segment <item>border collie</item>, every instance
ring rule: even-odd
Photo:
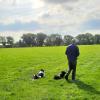
[[[34,74],[32,79],[37,79],[41,78],[45,76],[45,73],[43,69],[42,69],[36,74]]]

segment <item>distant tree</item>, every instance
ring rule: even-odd
[[[72,43],[71,42],[73,38],[73,36],[69,35],[65,35],[64,38],[64,45],[68,45]]]
[[[4,37],[0,36],[0,42],[3,46],[4,47],[5,47],[7,42],[6,37]]]
[[[100,44],[100,34],[96,34],[94,37],[94,44]]]
[[[14,42],[14,41],[13,37],[9,36],[7,38],[6,36],[7,42],[7,43],[11,48],[13,46]]]
[[[0,42],[2,45],[2,36],[0,36]]]
[[[49,36],[43,33],[31,34],[33,33],[26,33],[28,34],[23,34],[21,38],[18,42],[14,43],[14,41],[13,37],[9,36],[8,37],[4,37],[0,36],[0,42],[2,45],[0,47],[7,47],[9,44],[11,48],[13,44],[14,47],[20,47],[35,46],[54,46],[67,45],[71,44],[71,42],[74,37],[70,35],[65,35],[63,39],[62,36],[59,34],[53,34],[49,35]],[[93,44],[100,44],[100,34],[92,35],[91,33],[88,33],[84,34],[80,34],[75,37],[76,38],[79,40],[79,44],[87,45],[90,44],[88,45]]]
[[[62,41],[62,36],[58,34],[51,34],[50,37],[51,41],[50,39],[51,43],[51,45],[56,46],[58,46],[62,44],[63,40]]]
[[[26,46],[35,46],[36,44],[36,35],[31,33],[26,33],[28,34],[23,34],[23,36],[21,37],[23,41],[24,44],[25,42]],[[22,41],[21,40],[21,42],[22,42]]]
[[[21,38],[19,41],[15,43],[15,47],[27,47],[27,45]]]
[[[75,37],[79,40],[79,44],[86,44],[87,42],[85,35],[86,34],[80,34]]]
[[[94,37],[91,33],[87,33],[85,34],[80,34],[76,37],[79,41],[79,44],[93,44],[94,42]]]
[[[58,34],[59,35],[56,35],[55,45],[56,44],[58,46],[62,45],[63,39],[62,41],[62,36]]]
[[[43,46],[43,45],[45,41],[44,40],[46,39],[47,35],[43,33],[37,33],[36,38],[36,42],[37,46]]]
[[[44,45],[47,46],[51,46],[52,44],[51,45],[52,40],[51,42],[51,38],[52,37],[48,36],[47,37],[44,41]]]
[[[85,36],[87,40],[87,44],[93,44],[94,42],[94,36],[90,33],[86,33]]]

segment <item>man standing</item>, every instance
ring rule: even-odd
[[[74,82],[76,73],[77,57],[79,56],[79,49],[77,45],[75,45],[79,42],[78,41],[77,39],[72,39],[72,44],[68,46],[65,53],[67,56],[69,68],[68,71],[65,76],[65,79],[68,80],[68,77],[71,71],[72,71],[72,79]]]

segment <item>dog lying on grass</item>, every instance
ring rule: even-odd
[[[66,73],[65,71],[61,71],[59,74],[54,76],[54,79],[57,80],[64,78],[64,77]]]
[[[32,79],[36,79],[43,78],[45,75],[45,73],[43,69],[42,69],[36,74],[34,74]]]

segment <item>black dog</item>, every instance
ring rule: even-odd
[[[43,69],[42,69],[36,74],[34,74],[32,79],[37,79],[41,78],[45,76],[45,73]]]
[[[56,80],[61,79],[65,76],[66,72],[65,71],[61,71],[59,74],[54,76],[55,81]]]

